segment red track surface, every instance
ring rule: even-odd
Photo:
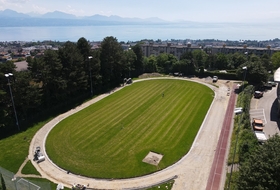
[[[217,146],[215,155],[211,169],[207,184],[206,190],[217,190],[220,188],[221,176],[222,178],[225,162],[227,145],[229,141],[228,141],[230,134],[234,108],[235,106],[236,95],[234,91],[232,91],[230,95],[230,97],[223,125],[219,139]],[[235,89],[235,86],[232,88]]]

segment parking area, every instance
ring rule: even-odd
[[[267,123],[266,117],[265,116],[264,109],[260,108],[262,109],[256,109],[250,110],[250,121],[254,120],[253,119],[253,118],[257,118],[262,120],[264,125],[268,124]]]
[[[264,126],[263,132],[264,132],[267,138],[277,133],[280,134],[279,127],[279,119],[277,115],[277,110],[278,108],[277,104],[277,100],[276,87],[274,87],[270,90],[268,90],[264,92],[263,97],[259,98],[252,98],[251,102],[250,115],[251,123],[254,117],[255,118],[262,119]]]

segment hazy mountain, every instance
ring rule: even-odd
[[[34,18],[38,17],[41,17],[43,15],[41,14],[33,12],[29,12],[31,13],[25,13],[31,17],[36,17]]]
[[[106,21],[123,22],[127,22],[131,23],[133,22],[137,23],[146,22],[152,23],[151,22],[157,23],[161,23],[168,22],[161,19],[155,17],[151,18],[144,19],[138,18],[124,18],[116,15],[106,16],[95,14],[97,15],[94,15],[85,17],[83,18],[89,20],[102,21]]]
[[[41,15],[34,13],[22,14],[24,13],[19,13],[15,11],[6,9],[8,10],[0,11],[0,27],[20,26],[75,26],[98,25],[107,25],[130,24],[162,24],[168,22],[158,18],[149,18],[145,19],[135,18],[125,18],[114,15],[111,16],[95,15],[83,17],[78,17],[74,15],[58,11],[51,12]]]
[[[0,11],[0,16],[1,18],[5,17],[16,18],[29,18],[30,16],[26,14],[20,13],[17,12],[9,9],[7,9],[3,11]]]
[[[76,19],[77,17],[75,15],[69,14],[63,12],[57,11],[53,11],[55,12],[49,12],[47,13],[42,15],[41,18],[49,18],[64,19]]]

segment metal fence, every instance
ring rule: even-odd
[[[0,168],[0,173],[2,176],[4,180],[5,184],[7,190],[51,190],[51,186],[49,182],[45,182],[37,181],[35,180],[37,179],[27,180],[23,178],[15,176],[15,174],[1,167]],[[0,188],[2,185],[0,181],[0,183]]]

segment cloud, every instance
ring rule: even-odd
[[[27,3],[31,1],[29,0],[1,0],[0,3],[1,4],[9,6],[12,5],[26,4]]]
[[[112,11],[99,11],[101,15],[110,16],[112,15]]]
[[[28,3],[31,0],[0,0],[0,8],[3,9],[19,9],[23,8],[23,5]],[[11,8],[12,7],[14,8]]]
[[[48,9],[47,8],[36,5],[35,6],[33,3],[32,8],[35,13],[39,13],[42,14],[52,11]]]
[[[64,8],[66,9],[59,9],[59,11],[64,12],[70,14],[72,14],[76,16],[84,16],[86,13],[87,12],[82,9],[76,9],[71,6],[72,5],[68,5]]]
[[[15,4],[20,3],[26,3],[30,1],[31,0],[9,0],[9,2],[13,3],[17,3]]]

